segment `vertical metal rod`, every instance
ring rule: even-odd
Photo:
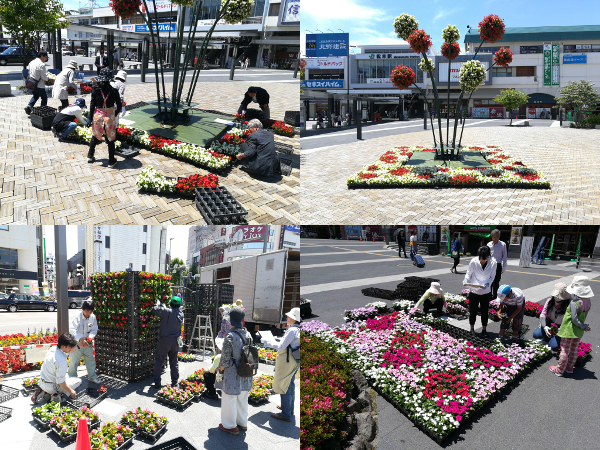
[[[68,301],[67,264],[67,250],[66,229],[66,225],[56,225],[54,228],[55,252],[55,265],[56,269],[55,274],[56,298],[57,304],[57,317],[58,335],[69,332]]]
[[[237,56],[238,46],[236,45],[234,45],[233,53],[233,57],[232,66],[230,70],[230,75],[229,80],[233,80],[234,79],[235,65]]]
[[[357,138],[358,140],[362,140],[362,103],[361,98],[357,99]]]

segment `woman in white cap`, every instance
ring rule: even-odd
[[[273,391],[281,395],[281,413],[271,413],[272,417],[279,420],[290,422],[294,414],[295,392],[295,375],[300,365],[300,325],[301,319],[300,312],[300,308],[294,308],[286,314],[288,328],[281,341],[277,342],[264,338],[260,339],[265,346],[270,347],[278,351],[275,368],[275,375],[273,383]]]
[[[436,308],[436,314],[434,314],[434,317],[438,317],[442,315],[442,310],[445,302],[445,298],[444,293],[439,282],[432,282],[429,289],[424,293],[420,299],[410,311],[410,314],[414,314],[420,307],[423,303],[423,313],[427,315],[431,308]]]
[[[52,97],[61,100],[61,108],[65,108],[69,106],[68,95],[68,88],[71,87],[76,89],[76,85],[74,82],[74,74],[78,67],[76,60],[70,60],[66,68],[57,75],[52,91]]]
[[[215,343],[220,352],[222,349],[224,339],[231,330],[230,319],[230,306],[225,305],[220,307],[219,309],[222,316],[221,328],[215,340]]]
[[[116,114],[116,120],[118,125],[118,119],[120,113],[125,111],[126,102],[124,100],[124,94],[126,86],[127,74],[124,70],[119,70],[115,77],[115,81],[111,85],[118,91],[122,104],[122,111],[118,111]]]
[[[566,311],[562,324],[557,334],[561,339],[561,351],[558,366],[550,366],[550,370],[558,376],[562,376],[565,372],[569,374],[573,372],[573,368],[578,356],[578,347],[585,331],[591,331],[590,325],[584,323],[591,306],[590,298],[594,296],[593,292],[589,284],[589,279],[584,276],[575,276],[572,283],[567,287],[566,291],[573,296],[569,306]]]
[[[533,338],[543,340],[553,351],[557,351],[560,347],[561,338],[554,333],[550,328],[551,324],[553,323],[559,326],[562,324],[565,314],[570,302],[571,295],[566,290],[568,286],[564,283],[556,283],[550,298],[545,301],[544,307],[540,315],[540,326],[533,331]]]

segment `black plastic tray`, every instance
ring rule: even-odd
[[[257,399],[255,399],[248,397],[248,402],[254,405],[260,405],[265,403],[268,402],[269,398]]]
[[[0,406],[0,423],[6,420],[12,416],[12,408]]]
[[[243,224],[247,222],[245,217],[248,213],[245,209],[233,196],[225,187],[216,187],[212,188],[195,188],[195,202],[198,209],[208,225]]]
[[[157,446],[152,447],[147,450],[196,450],[198,449],[191,444],[183,437],[178,437],[178,438],[168,441]]]
[[[159,438],[166,430],[168,423],[161,427],[153,434],[147,432],[140,428],[134,428],[130,426],[134,433],[134,434],[143,439],[151,441],[155,443]],[[125,425],[129,425],[126,420],[122,419],[119,424]]]
[[[292,171],[292,161],[288,159],[280,158],[280,168],[282,175],[286,176],[290,176]]]
[[[2,385],[0,385],[0,403],[2,403],[10,400],[19,396],[19,390],[8,386]]]
[[[44,130],[50,129],[52,126],[53,121],[55,116],[49,116],[41,117],[37,115],[32,113],[30,117],[31,122],[34,127]]]
[[[293,146],[291,145],[279,142],[275,142],[275,147],[277,152],[288,154],[293,154],[294,150]]]
[[[23,387],[22,388],[25,392],[28,395],[34,392],[38,387],[38,385],[37,384],[30,387],[28,387],[22,384]]]
[[[50,422],[46,422],[42,421],[39,417],[35,416],[33,416],[33,420],[44,429],[48,431],[51,427]]]
[[[63,443],[67,444],[75,441],[77,437],[77,432],[67,436],[61,436],[59,432],[56,427],[50,427],[51,431],[56,434]],[[98,421],[88,425],[88,428],[90,431],[100,426],[101,422],[99,419]]]
[[[194,401],[194,397],[190,398],[186,402],[182,403],[175,402],[171,400],[157,394],[156,393],[155,397],[158,401],[163,403],[174,407],[178,409],[183,409],[187,408],[192,401]]]
[[[106,396],[108,392],[100,393],[97,389],[91,388],[87,388],[85,393],[82,392],[78,394],[77,398],[73,399],[67,400],[66,405],[74,409],[78,409],[84,406],[86,406],[91,409],[102,401]]]
[[[300,111],[285,111],[284,116],[284,121],[287,125],[295,127],[299,127],[300,125]]]
[[[115,154],[126,159],[130,159],[140,154],[139,150],[131,148],[123,148],[124,143],[123,145],[122,143],[122,148],[118,150],[115,150]]]

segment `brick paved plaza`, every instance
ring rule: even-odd
[[[527,189],[474,189],[470,188],[420,189],[371,189],[349,190],[346,185],[347,178],[367,164],[371,163],[392,147],[404,145],[432,145],[431,130],[414,133],[372,139],[323,149],[301,156],[302,173],[300,195],[303,224],[335,223],[344,224],[369,223],[480,223],[492,221],[503,223],[565,223],[591,224],[600,222],[600,133],[596,130],[583,130],[554,127],[518,127],[493,126],[464,129],[463,145],[498,145],[528,166],[542,172],[550,180],[551,190]]]
[[[23,109],[31,97],[25,95],[0,99],[0,219],[0,223],[39,224],[198,224],[205,223],[191,199],[142,193],[134,184],[138,175],[148,165],[167,176],[186,176],[196,173],[207,174],[207,170],[145,150],[140,150],[140,155],[128,161],[118,157],[119,162],[114,169],[106,167],[108,152],[105,142],[97,147],[96,158],[103,161],[88,165],[86,157],[88,146],[72,142],[62,143],[53,138],[51,131],[42,131],[32,126]],[[299,223],[299,137],[288,138],[275,135],[275,141],[294,145],[295,155],[285,155],[292,160],[293,173],[274,184],[253,178],[236,167],[218,175],[220,185],[225,186],[249,212],[247,219],[249,223]],[[254,82],[224,82],[198,83],[193,100],[199,103],[198,108],[235,114],[248,86],[256,84],[267,89],[271,96],[271,118],[283,120],[285,110],[298,110],[298,85],[294,83],[261,83],[258,79]],[[150,83],[127,86],[125,99],[129,104],[157,99],[153,76],[149,78]],[[61,104],[58,100],[49,98],[48,105],[55,107]],[[172,85],[164,83],[169,93]],[[86,94],[85,98],[88,105],[90,96]]]

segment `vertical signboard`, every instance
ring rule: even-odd
[[[552,44],[544,44],[544,86],[551,86],[551,60]]]
[[[519,267],[530,267],[532,254],[534,237],[528,236],[522,237],[522,244],[521,249]]]
[[[552,85],[560,85],[560,76],[559,72],[560,68],[559,59],[559,53],[560,49],[559,44],[552,44]]]

